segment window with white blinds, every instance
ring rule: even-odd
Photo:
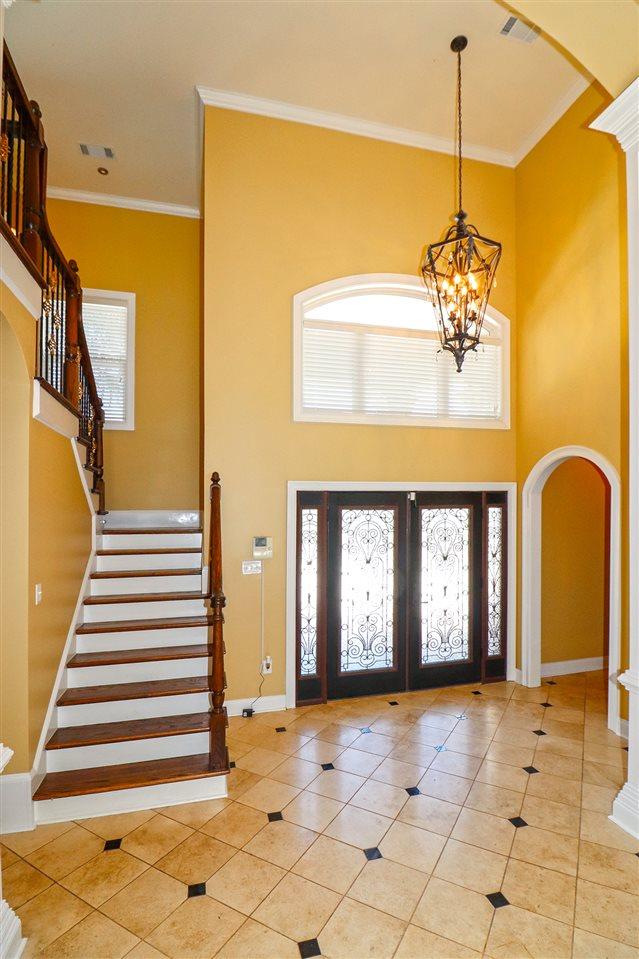
[[[102,400],[105,414],[105,427],[113,429],[134,429],[134,326],[135,294],[87,290],[83,294],[82,315],[84,329],[99,396]]]
[[[486,317],[481,346],[465,360],[461,373],[457,373],[452,354],[440,351],[436,315],[420,280],[415,277],[352,277],[318,286],[294,297],[295,370],[294,419],[303,421],[498,428],[508,427],[508,322],[493,311]]]

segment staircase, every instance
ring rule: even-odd
[[[57,695],[53,728],[45,745],[46,771],[34,794],[37,822],[103,814],[225,795],[228,758],[225,743],[226,713],[223,706],[224,687],[222,630],[224,598],[221,590],[220,505],[219,477],[214,473],[212,486],[211,543],[212,596],[202,594],[202,529],[194,526],[155,528],[103,528],[96,554],[96,568],[90,578],[90,594],[84,599],[82,622],[76,627],[75,648],[66,663],[64,687]]]

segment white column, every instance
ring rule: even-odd
[[[20,920],[16,914],[2,897],[1,870],[0,871],[0,959],[19,959],[23,952],[26,942],[22,935]],[[0,774],[13,755],[12,750],[0,743]]]
[[[628,345],[629,367],[629,640],[629,668],[619,676],[619,681],[629,692],[629,716],[628,731],[629,759],[627,781],[614,801],[611,820],[635,837],[639,838],[639,77],[626,90],[619,95],[591,125],[592,129],[612,134],[617,138],[626,155],[627,194],[628,264]]]

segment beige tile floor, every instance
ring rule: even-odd
[[[536,959],[639,959],[639,844],[607,819],[615,793],[624,780],[625,743],[606,729],[605,676],[592,673],[559,677],[532,691],[511,683],[451,688],[353,700],[231,721],[228,740],[233,763],[228,799],[42,827],[33,832],[2,836],[3,888],[29,939],[27,955],[89,959],[209,959],[214,956],[275,959],[320,955],[341,959],[362,957]]]

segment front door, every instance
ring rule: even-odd
[[[506,577],[506,494],[485,492],[373,493],[323,493],[299,493],[298,501],[297,636],[297,699],[299,703],[460,683],[472,683],[505,677]]]

